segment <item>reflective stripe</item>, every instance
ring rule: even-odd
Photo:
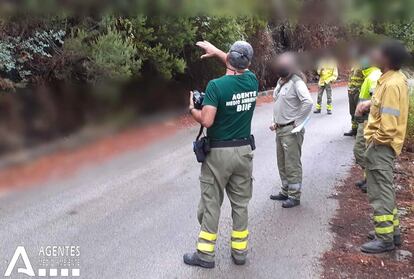
[[[302,186],[300,183],[296,183],[298,184],[289,184],[289,189],[295,191],[300,191]]]
[[[201,251],[202,252],[213,252],[215,248],[213,244],[203,243],[198,243],[197,246],[197,250]]]
[[[215,241],[217,238],[217,234],[214,234],[203,231],[200,231],[199,238],[210,241]]]
[[[247,248],[247,241],[239,242],[232,241],[232,245],[231,243],[232,249],[241,250],[246,250]]]
[[[316,104],[316,109],[321,109],[321,105],[320,104]]]
[[[389,114],[394,116],[398,116],[396,117],[400,116],[400,110],[386,107],[381,108],[381,113]]]
[[[375,228],[375,232],[378,234],[389,234],[394,232],[394,224],[393,226],[385,227],[377,227]]]
[[[245,231],[232,231],[232,235],[231,236],[232,238],[241,239],[247,238],[249,234],[249,231],[247,230],[243,230]]]
[[[396,207],[393,211],[393,214],[396,215],[398,214],[398,209]]]
[[[398,227],[400,225],[400,221],[397,219],[398,220],[394,220],[393,223],[394,227]]]
[[[330,110],[334,109],[333,108],[333,105],[327,105],[327,109]]]
[[[385,222],[390,221],[391,223],[394,219],[394,215],[382,215],[380,216],[374,216],[374,221],[377,222]]]

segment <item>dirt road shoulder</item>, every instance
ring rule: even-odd
[[[367,233],[373,229],[371,221],[372,210],[368,202],[367,196],[354,186],[355,181],[361,178],[361,170],[356,167],[352,168],[348,178],[337,187],[337,193],[333,197],[339,200],[339,208],[336,215],[330,223],[332,232],[335,234],[333,247],[323,255],[322,262],[324,269],[323,278],[402,278],[414,278],[414,165],[414,153],[404,152],[397,161],[395,172],[395,183],[397,191],[398,210],[401,215],[401,222],[403,234],[403,245],[393,252],[373,256],[361,253],[359,249],[360,245],[367,241]]]

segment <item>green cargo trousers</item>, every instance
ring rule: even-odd
[[[240,147],[218,148],[212,148],[201,168],[200,182],[201,190],[201,197],[198,210],[198,219],[201,226],[201,230],[198,239],[197,248],[200,258],[206,261],[214,261],[215,251],[215,245],[217,236],[221,205],[222,205],[225,190],[230,201],[232,210],[233,228],[231,236],[231,243],[232,255],[236,258],[241,260],[245,258],[247,254],[248,224],[248,205],[252,195],[253,152],[251,146],[244,146]]]
[[[358,123],[355,119],[355,114],[356,108],[358,104],[359,100],[359,94],[360,94],[359,90],[355,90],[350,93],[348,93],[349,103],[349,111],[351,116],[352,128],[353,130],[358,128]]]
[[[305,132],[303,129],[300,133],[293,134],[290,132],[294,129],[294,125],[284,127],[276,129],[276,138],[277,160],[279,174],[282,182],[281,193],[282,194],[296,200],[300,200],[302,184],[302,165],[301,161],[302,147]]]
[[[366,145],[366,141],[364,135],[365,123],[359,123],[355,142],[353,151],[356,162],[361,168],[365,169],[365,159]]]
[[[317,100],[316,109],[320,110],[321,108],[321,107],[323,96],[324,91],[326,90],[327,98],[327,109],[328,111],[332,111],[333,110],[332,99],[332,91],[331,84],[325,84],[324,86],[320,86],[319,88]]]
[[[395,191],[393,184],[393,172],[395,156],[395,152],[391,147],[383,145],[378,145],[370,144],[365,154],[365,158],[366,162],[368,195],[369,201],[374,210],[374,219],[375,231],[377,238],[387,242],[392,242],[394,234],[400,234],[398,211],[396,206]]]

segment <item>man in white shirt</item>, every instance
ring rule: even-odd
[[[274,92],[274,107],[273,122],[270,129],[276,132],[277,158],[279,172],[282,183],[281,192],[277,195],[271,195],[269,199],[283,201],[282,207],[287,208],[291,208],[300,205],[300,201],[302,184],[302,165],[301,160],[302,146],[305,132],[303,127],[300,131],[294,131],[295,128],[305,123],[310,116],[313,104],[312,98],[306,85],[304,76],[298,69],[295,56],[290,53],[285,53],[280,56],[276,64],[277,71],[280,78]]]

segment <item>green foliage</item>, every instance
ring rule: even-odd
[[[91,63],[88,74],[92,80],[97,80],[101,74],[103,79],[125,79],[141,75],[143,69],[151,69],[161,76],[168,80],[173,78],[178,74],[183,74],[188,66],[199,60],[199,52],[194,45],[197,40],[209,40],[226,51],[234,41],[244,39],[254,33],[259,26],[265,26],[265,22],[256,18],[242,17],[198,17],[154,16],[150,18],[142,15],[131,17],[117,17],[110,16],[104,17],[99,24],[99,29],[95,29],[94,32],[88,32],[83,28],[77,27],[72,29],[71,36],[65,41],[65,51],[68,53],[82,55],[88,58]]]
[[[52,54],[60,52],[58,45],[63,45],[63,38],[65,35],[65,31],[61,30],[56,31],[52,30],[46,31],[42,31],[35,31],[33,35],[26,38],[9,36],[6,36],[0,43],[0,70],[4,71],[7,73],[16,72],[17,74],[18,81],[22,82],[26,82],[27,80],[32,74],[31,68],[29,64],[38,57],[42,59],[48,59],[52,57]]]
[[[105,79],[122,80],[130,78],[134,72],[138,72],[141,68],[142,62],[138,57],[136,59],[137,51],[131,39],[122,37],[121,33],[108,27],[107,33],[101,35],[94,41],[90,44],[90,58],[94,61],[95,65],[102,74],[101,78]]]
[[[406,47],[411,51],[414,51],[414,20],[410,20],[412,21],[402,21],[390,23],[385,25],[385,34],[392,38],[399,40],[405,43]]]
[[[246,22],[242,20],[239,22],[240,18],[232,17],[213,17],[206,16],[202,17],[196,17],[195,22],[198,27],[198,34],[200,39],[209,41],[211,42],[221,49],[228,50],[233,42],[246,39],[247,35],[245,31],[246,27],[245,24]]]
[[[149,20],[147,17],[139,16],[131,20],[132,26],[131,33],[138,50],[140,57],[154,68],[162,76],[167,79],[171,79],[176,73],[183,73],[186,67],[186,63],[183,57],[184,47],[194,42],[196,33],[196,29],[193,25],[191,19],[187,18],[167,17],[153,17]]]
[[[409,102],[409,112],[408,119],[407,134],[407,138],[412,139],[414,139],[414,87],[411,87],[410,89]]]
[[[16,68],[16,62],[17,62],[13,55],[13,52],[14,46],[12,43],[8,42],[0,42],[0,62],[1,60],[0,68],[5,71],[8,72]]]

